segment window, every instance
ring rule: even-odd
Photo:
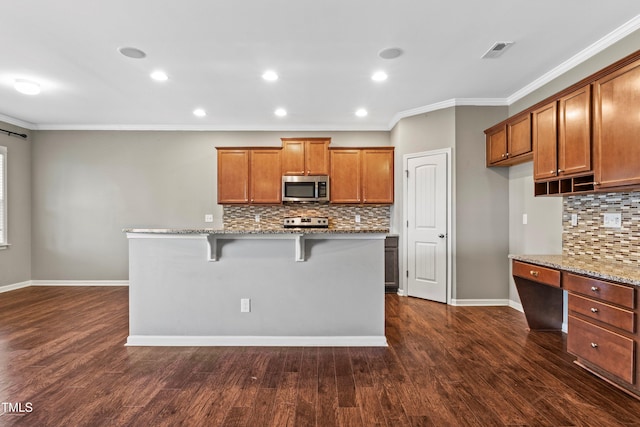
[[[7,186],[6,180],[7,174],[7,148],[0,146],[0,247],[7,245]]]

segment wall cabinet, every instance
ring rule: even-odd
[[[328,149],[330,142],[330,138],[308,138],[304,139],[292,138],[282,138],[282,175],[329,175],[329,153]]]
[[[382,148],[340,148],[330,149],[330,169],[331,203],[350,203],[357,204],[361,203],[374,204],[392,204],[394,199],[394,150],[392,146]]]
[[[631,186],[640,186],[640,144],[637,139],[640,134],[640,60],[621,68],[594,82],[594,114],[595,118],[594,127],[595,181],[598,190],[607,190],[618,187],[622,190]]]
[[[281,204],[281,148],[235,148],[231,149],[223,148],[217,148],[218,162],[218,204],[246,204],[250,203],[261,204]]]
[[[591,85],[587,85],[561,98],[535,110],[532,114],[533,129],[532,134],[534,157],[534,165],[535,195],[565,195],[594,190],[594,181],[591,162],[592,154],[591,133]]]
[[[487,166],[508,166],[528,161],[532,159],[531,124],[530,113],[525,113],[514,117],[485,131],[486,137],[486,158]]]

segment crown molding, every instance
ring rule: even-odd
[[[368,126],[359,124],[356,126],[341,126],[297,125],[289,127],[285,126],[240,126],[218,125],[183,125],[177,124],[169,125],[155,124],[151,125],[147,124],[129,124],[125,125],[113,124],[97,124],[93,125],[79,124],[43,124],[37,126],[37,130],[51,130],[114,131],[214,131],[241,132],[245,131],[302,132],[311,132],[318,131],[322,132],[333,131],[389,131],[389,129],[383,126],[374,125]]]
[[[25,129],[31,130],[35,130],[39,127],[36,124],[28,122],[9,116],[2,114],[0,114],[0,121],[17,126],[18,126]]]
[[[503,98],[455,98],[444,101],[400,112],[395,115],[394,116],[388,126],[388,130],[391,130],[401,119],[438,110],[459,106],[508,106],[507,100]]]
[[[619,41],[626,37],[640,28],[640,15],[636,15],[635,17],[605,36],[567,60],[532,82],[519,90],[507,98],[508,106],[533,92],[558,77],[567,72]]]

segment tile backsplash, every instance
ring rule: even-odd
[[[563,254],[588,256],[594,259],[610,260],[640,266],[640,192],[627,192],[625,193],[607,193],[570,196],[564,197],[563,204]],[[621,228],[614,228],[604,227],[603,220],[605,213],[621,213]],[[577,214],[578,220],[576,227],[571,225],[571,214]]]
[[[352,229],[357,226],[364,228],[390,228],[390,206],[384,205],[337,205],[310,203],[308,204],[299,204],[266,206],[248,205],[224,205],[223,222],[224,228],[247,228],[252,229],[257,227],[266,228],[281,228],[285,217],[308,216],[328,217],[330,221],[329,226],[335,229]],[[360,224],[355,223],[355,215],[360,215]],[[255,222],[256,215],[260,215],[260,223]]]

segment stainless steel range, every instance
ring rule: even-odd
[[[329,224],[329,220],[328,217],[288,217],[284,219],[283,224],[285,228],[328,228]]]

